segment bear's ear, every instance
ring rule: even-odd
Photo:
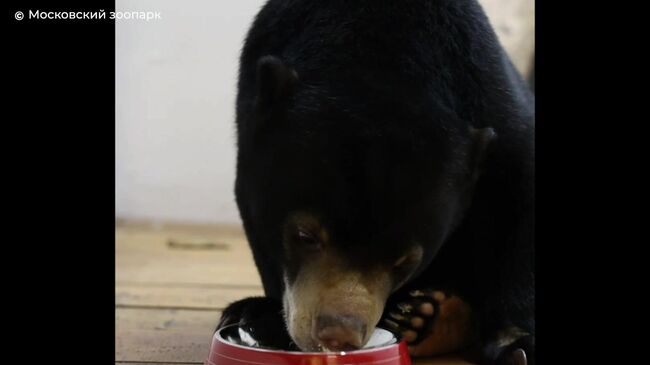
[[[257,64],[257,86],[256,109],[263,116],[268,116],[281,107],[292,93],[294,87],[298,80],[298,76],[295,70],[288,67],[279,59],[273,56],[265,56],[260,58]]]
[[[475,178],[478,178],[483,169],[484,163],[488,154],[490,146],[497,139],[497,135],[493,128],[487,127],[478,129],[470,127],[470,135],[472,139],[472,156],[471,167]]]

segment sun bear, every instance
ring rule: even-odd
[[[534,160],[535,114],[533,94],[501,46],[480,5],[474,0],[270,0],[262,7],[250,29],[241,54],[236,112],[238,154],[235,193],[243,224],[265,291],[265,298],[245,298],[226,307],[218,327],[233,324],[256,326],[268,345],[286,345],[305,351],[358,349],[364,345],[377,325],[400,332],[413,356],[426,356],[464,349],[477,349],[479,363],[534,363],[535,335],[534,304]]]

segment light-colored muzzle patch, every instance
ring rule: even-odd
[[[362,272],[348,268],[336,254],[328,251],[302,267],[293,283],[285,277],[284,309],[287,328],[296,345],[304,351],[336,350],[349,350],[362,347],[369,339],[382,314],[387,299],[391,289],[391,278],[388,270],[380,269],[366,270]]]

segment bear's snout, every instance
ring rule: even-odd
[[[283,310],[288,331],[295,344],[303,351],[317,351],[321,350],[338,351],[346,351],[362,348],[370,338],[375,327],[380,319],[391,288],[392,280],[389,269],[381,267],[365,271],[353,268],[334,250],[325,250],[300,268],[294,279],[290,281],[285,273],[285,290],[283,294]]]
[[[363,346],[364,339],[367,329],[367,325],[361,318],[350,315],[322,314],[317,317],[315,325],[316,339],[319,344],[324,348],[331,351],[349,351],[357,349]]]

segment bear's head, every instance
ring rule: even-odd
[[[367,342],[382,313],[388,296],[427,268],[468,207],[488,147],[495,134],[491,128],[473,129],[419,91],[391,90],[395,85],[368,86],[367,82],[346,78],[324,82],[305,82],[297,72],[276,57],[268,56],[259,60],[256,77],[256,95],[248,113],[241,113],[238,122],[239,142],[237,199],[249,237],[263,243],[264,249],[255,260],[278,265],[276,271],[283,281],[282,299],[287,328],[294,342],[303,350],[347,350],[361,347]]]

